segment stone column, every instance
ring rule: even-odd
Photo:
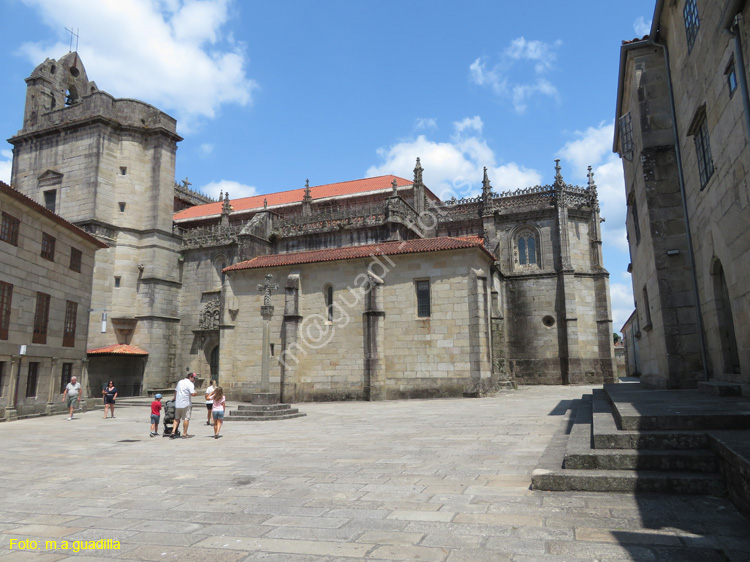
[[[263,329],[261,359],[261,392],[252,394],[251,397],[252,404],[275,404],[279,402],[279,396],[280,392],[271,392],[270,387],[270,322],[275,308],[271,304],[271,290],[278,290],[278,285],[273,282],[273,275],[267,273],[264,283],[258,285],[258,290],[264,292],[264,299],[261,308],[261,316],[263,320]]]
[[[299,274],[289,274],[285,286],[285,307],[281,333],[280,373],[281,377],[281,402],[294,402],[298,400],[297,391],[297,366],[299,362],[295,355],[298,345],[299,329],[302,317],[299,313],[299,298],[300,278]]]
[[[55,408],[56,403],[55,382],[55,369],[59,362],[59,358],[53,357],[51,360],[51,364],[49,374],[48,401],[45,410],[45,414],[49,415],[53,413]],[[84,388],[82,384],[82,390]]]
[[[488,310],[487,277],[484,269],[471,269],[468,282],[469,327],[468,325],[470,351],[469,356],[471,380],[467,387],[464,395],[479,396],[488,390],[491,377],[491,352],[489,342],[490,330]]]
[[[20,372],[23,355],[11,355],[11,366],[10,379],[8,387],[8,406],[5,410],[5,421],[13,421],[18,419],[17,408],[17,389],[20,377]]]
[[[382,302],[382,290],[383,280],[368,270],[369,282],[367,286],[365,309],[363,317],[365,338],[364,361],[364,399],[372,401],[386,399],[386,377],[384,355],[384,321],[385,313]]]

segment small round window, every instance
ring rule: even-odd
[[[551,316],[547,315],[543,317],[542,321],[544,325],[548,327],[552,327],[555,323],[555,319]]]

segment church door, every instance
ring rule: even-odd
[[[213,348],[210,354],[210,378],[214,380],[219,384],[219,347],[218,345]]]

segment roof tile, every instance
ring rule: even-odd
[[[372,191],[379,191],[392,188],[392,183],[395,178],[399,187],[412,185],[412,181],[392,175],[375,177],[309,187],[313,200],[328,197],[350,195]],[[301,203],[304,194],[305,188],[230,200],[234,214],[241,211],[261,210],[264,206],[264,201],[267,201],[269,207],[294,203]],[[212,217],[221,215],[222,201],[187,208],[177,213],[173,217],[175,221]]]
[[[87,355],[126,355],[145,356],[149,353],[141,349],[136,346],[123,344],[116,344],[100,348],[88,350]]]
[[[440,237],[405,241],[394,241],[368,245],[317,250],[295,253],[264,255],[227,267],[223,271],[233,271],[269,267],[273,267],[342,260],[363,258],[376,256],[417,253],[447,250],[478,248],[482,250],[494,261],[494,257],[486,250],[480,237],[459,238],[447,237]]]

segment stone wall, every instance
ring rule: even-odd
[[[449,251],[310,264],[293,268],[283,267],[231,272],[225,298],[236,301],[239,312],[228,315],[222,330],[222,367],[220,376],[235,400],[259,391],[260,376],[261,320],[259,313],[262,297],[256,287],[270,270],[282,288],[289,274],[299,273],[298,338],[281,357],[289,368],[285,370],[285,400],[297,401],[365,398],[366,300],[368,270],[381,280],[382,326],[370,336],[379,340],[375,350],[383,359],[383,380],[370,382],[380,398],[459,396],[479,385],[491,386],[491,360],[489,342],[488,293],[482,281],[490,262],[483,253],[473,249],[465,251]],[[415,279],[430,280],[432,314],[428,320],[416,317]],[[279,358],[285,295],[281,291],[272,298],[275,314],[271,323],[271,340],[275,356]],[[334,290],[333,320],[329,323],[324,291],[329,284]],[[281,371],[274,361],[271,373],[272,388],[279,388]],[[245,351],[241,355],[231,352],[240,347]]]
[[[2,374],[0,385],[0,417],[26,416],[64,410],[60,394],[63,365],[69,365],[71,374],[81,379],[86,346],[88,314],[95,251],[99,248],[90,237],[82,237],[72,225],[63,226],[57,217],[35,207],[3,184],[0,188],[0,210],[20,220],[17,246],[0,240],[0,261],[3,265],[0,280],[13,285],[8,334],[7,340],[0,340],[0,359]],[[46,343],[32,343],[37,292],[48,294],[50,298]],[[77,302],[75,339],[72,346],[63,346],[63,338],[67,301]],[[53,236],[55,240],[54,262],[40,256],[43,233]],[[38,381],[30,396],[26,396],[29,365],[38,362]],[[71,248],[82,251],[81,272],[70,269]],[[16,387],[18,399],[16,411],[11,410]],[[25,356],[20,354],[21,345],[26,346]]]

